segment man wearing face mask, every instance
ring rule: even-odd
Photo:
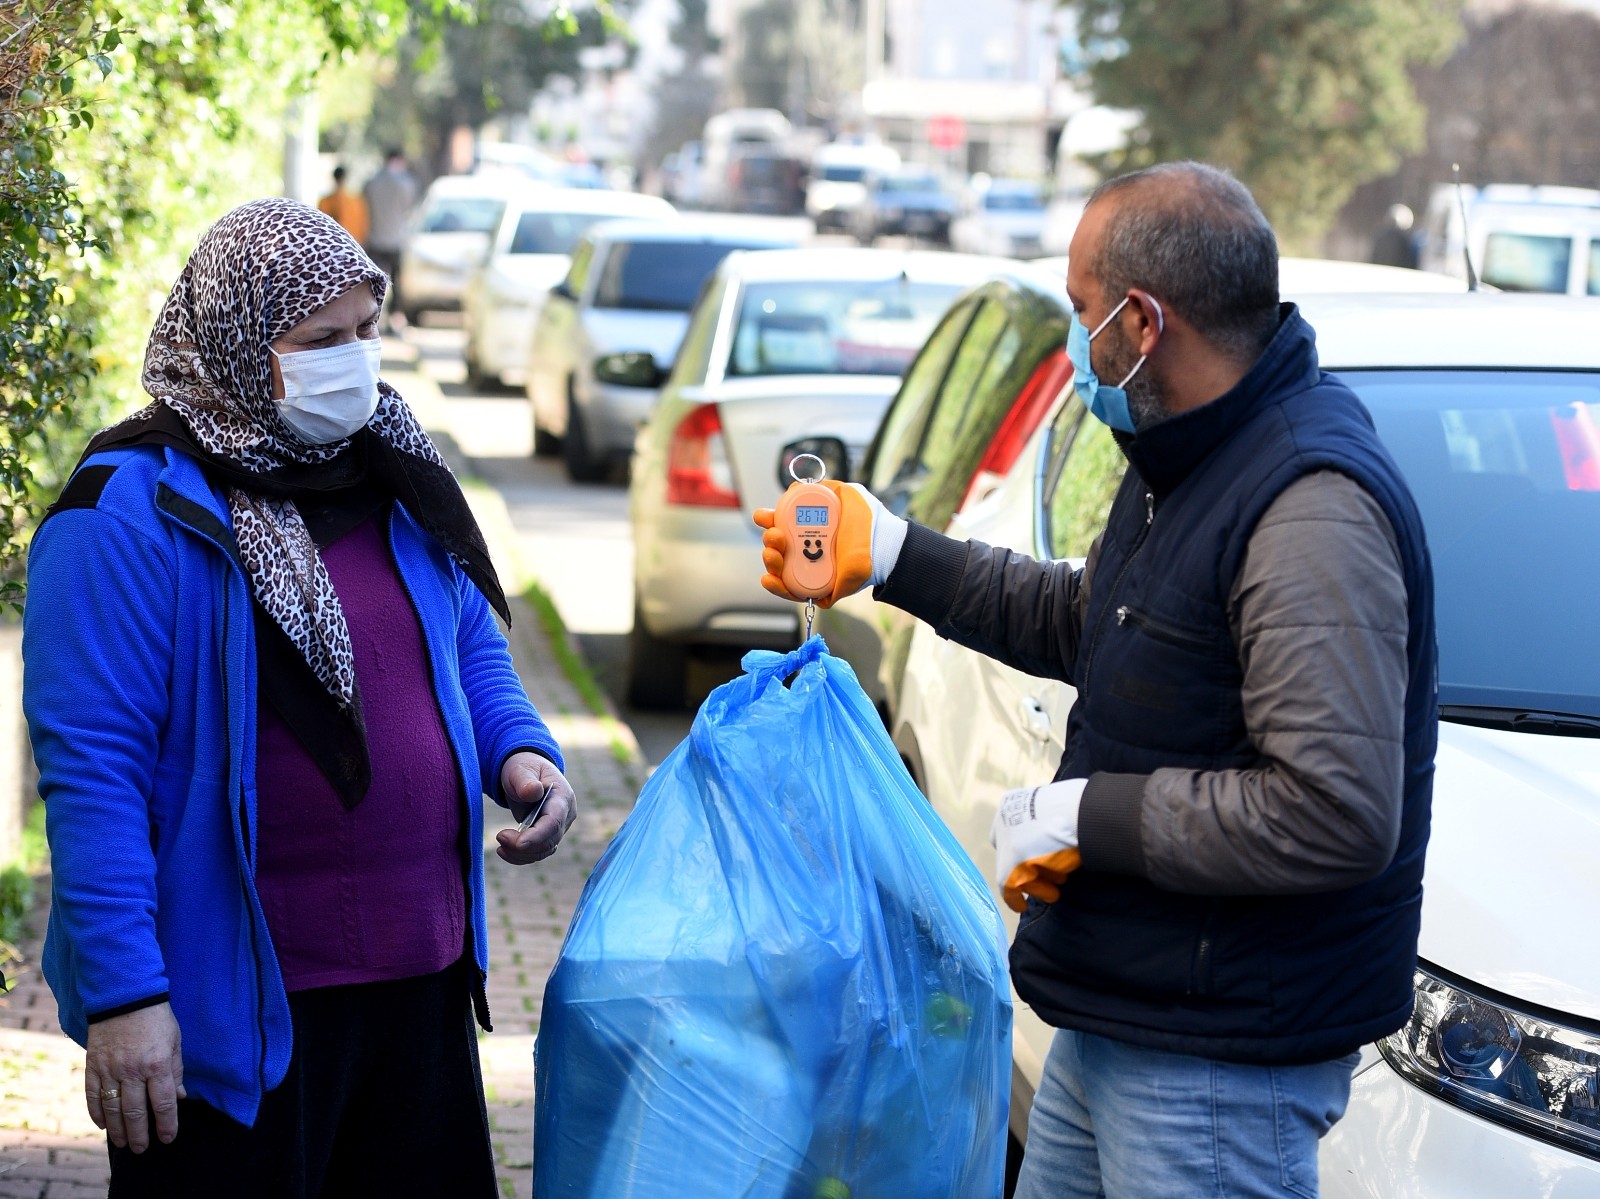
[[[1022,915],[1010,960],[1017,993],[1057,1031],[1032,1110],[1018,1199],[1317,1195],[1317,1141],[1343,1113],[1360,1046],[1399,1028],[1410,1012],[1436,733],[1436,674],[1430,567],[1420,519],[1405,483],[1352,392],[1317,368],[1314,334],[1293,305],[1278,303],[1276,238],[1248,192],[1223,171],[1177,162],[1111,180],[1092,196],[1071,245],[1067,289],[1075,314],[1068,346],[1078,400],[1113,429],[1130,466],[1083,569],[939,535],[896,518],[859,486],[842,485],[837,598],[861,587],[929,622],[940,635],[1078,691],[1056,780],[1000,797],[992,833],[1002,898]],[[767,588],[779,594],[784,535],[762,511]]]
[[[31,545],[24,633],[24,695],[53,863],[52,904],[43,965],[67,1033],[84,1046],[87,1110],[108,1135],[113,1196],[498,1195],[477,1056],[475,1023],[488,1028],[482,796],[532,824],[498,831],[498,855],[520,866],[552,855],[576,813],[558,745],[521,687],[495,616],[509,611],[483,538],[456,480],[402,398],[379,378],[378,320],[387,278],[332,218],[286,199],[249,202],[223,217],[198,243],[153,328],[141,379],[153,402],[95,437]]]

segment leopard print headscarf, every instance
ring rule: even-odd
[[[364,282],[381,304],[389,283],[351,235],[329,216],[293,200],[277,198],[248,202],[222,217],[199,241],[156,321],[146,352],[141,382],[155,401],[123,424],[159,419],[163,407],[176,412],[203,453],[256,475],[332,461],[351,445],[348,439],[317,447],[298,440],[279,415],[272,393],[270,343],[344,292]],[[226,491],[235,540],[258,602],[304,657],[324,686],[347,711],[356,706],[357,690],[354,655],[344,613],[314,541],[292,499],[230,485]],[[380,381],[378,407],[367,427],[400,453],[449,472],[434,445],[398,392]]]

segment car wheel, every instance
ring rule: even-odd
[[[490,390],[499,386],[499,379],[484,371],[475,340],[469,336],[464,351],[467,385],[474,390],[483,391]]]
[[[630,705],[643,710],[670,710],[683,708],[686,704],[688,656],[687,646],[654,636],[646,629],[636,597],[628,648],[627,673],[627,694]]]
[[[597,482],[603,480],[607,472],[607,462],[593,453],[589,443],[589,438],[581,411],[571,394],[569,384],[567,429],[561,443],[564,462],[569,476],[575,482]]]
[[[536,417],[533,432],[533,456],[540,458],[547,458],[556,456],[562,449],[562,439],[539,426]]]

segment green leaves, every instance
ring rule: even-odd
[[[1460,35],[1460,0],[1289,0],[1268,4],[1224,4],[1216,0],[1078,0],[1079,28],[1086,31],[1083,60],[1098,102],[1144,113],[1129,151],[1103,164],[1116,170],[1179,158],[1198,158],[1229,168],[1249,185],[1286,244],[1303,247],[1315,241],[1357,185],[1393,170],[1401,153],[1418,145],[1422,134],[1423,114],[1410,77],[1413,67],[1441,60]]]

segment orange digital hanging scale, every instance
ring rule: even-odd
[[[789,469],[794,481],[783,494],[776,509],[775,524],[788,534],[781,580],[791,595],[811,600],[828,597],[833,591],[836,563],[834,544],[842,505],[837,495],[819,482],[826,474],[825,466],[817,455],[801,454],[791,462]],[[797,468],[808,459],[815,464],[815,473],[803,478]]]

